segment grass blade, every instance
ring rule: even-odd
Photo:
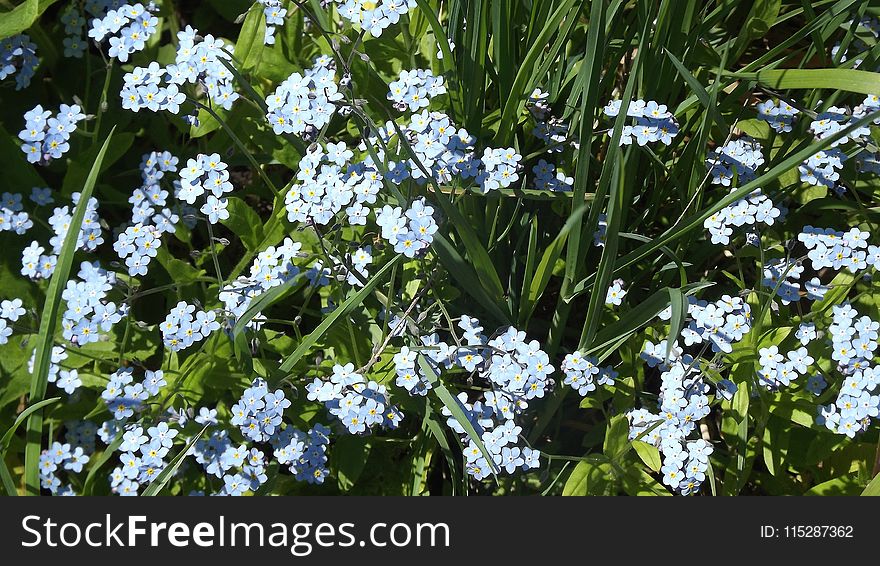
[[[146,488],[141,496],[157,496],[165,486],[169,480],[181,465],[187,454],[206,431],[210,424],[206,424],[169,463]]]
[[[30,402],[36,404],[43,400],[47,388],[49,368],[51,363],[51,353],[61,305],[61,294],[69,277],[80,231],[84,218],[88,202],[92,195],[103,160],[114,134],[114,125],[97,156],[83,187],[60,252],[54,272],[50,280],[42,313],[35,354],[34,369],[30,391]],[[38,495],[40,491],[39,469],[38,463],[42,446],[42,410],[37,410],[29,415],[26,428],[27,440],[25,452],[25,486],[27,495]]]
[[[403,256],[397,255],[387,263],[357,292],[340,305],[333,311],[324,317],[322,321],[315,330],[305,337],[293,353],[285,359],[278,370],[279,374],[288,373],[303,356],[327,331],[337,320],[354,310],[376,287],[384,277]]]

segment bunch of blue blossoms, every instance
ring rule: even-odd
[[[47,489],[54,495],[67,496],[76,495],[71,486],[62,484],[61,480],[58,476],[58,472],[63,469],[70,473],[79,473],[88,462],[90,458],[85,452],[83,446],[73,446],[69,443],[62,443],[55,441],[49,448],[42,451],[39,461],[39,471],[42,488]]]
[[[520,445],[522,428],[515,423],[516,417],[528,408],[532,399],[541,398],[553,383],[550,377],[555,369],[537,341],[528,341],[525,333],[512,327],[500,329],[492,339],[483,334],[479,320],[464,314],[457,325],[463,332],[464,344],[454,335],[455,347],[441,340],[437,334],[418,337],[421,347],[404,347],[394,356],[397,384],[413,395],[425,395],[432,386],[431,379],[425,372],[430,371],[435,377],[445,370],[456,367],[477,375],[489,385],[481,399],[469,402],[467,393],[463,392],[458,395],[460,405],[478,438],[474,438],[446,406],[442,410],[448,425],[461,436],[465,451],[467,473],[480,481],[501,468],[511,474],[518,469],[529,470],[539,467],[540,452]],[[395,325],[402,327],[404,321],[398,320]]]
[[[380,37],[384,29],[398,22],[401,16],[417,6],[416,0],[334,0],[338,5],[337,10],[340,16],[352,23],[359,26],[364,32],[369,33],[374,37]]]
[[[264,42],[265,45],[275,45],[275,36],[276,26],[283,26],[285,16],[287,15],[287,11],[281,0],[258,0],[263,7],[263,11],[265,18],[266,25],[265,29]]]
[[[335,79],[335,72],[331,67],[329,62],[319,58],[313,67],[306,70],[304,76],[296,72],[292,74],[276,88],[276,90],[266,98],[267,110],[266,118],[276,134],[292,133],[311,140],[330,120],[336,109],[335,103],[343,98]]]
[[[37,45],[31,41],[27,34],[19,34],[3,39],[0,43],[0,82],[15,74],[16,90],[20,90],[28,87],[35,73],[40,61],[36,54]]]
[[[338,419],[351,434],[369,434],[375,426],[390,429],[397,428],[404,414],[395,406],[390,403],[386,386],[373,381],[366,381],[361,374],[355,372],[353,364],[349,363],[344,366],[337,364],[333,366],[333,373],[328,382],[316,377],[306,388],[308,400],[322,402],[330,413]]]
[[[178,41],[175,63],[164,68],[153,62],[146,68],[136,67],[124,76],[124,85],[120,92],[123,108],[136,112],[143,108],[155,112],[166,110],[174,114],[180,113],[180,106],[186,99],[186,94],[179,89],[188,83],[202,86],[211,106],[229,110],[240,95],[235,91],[231,73],[222,61],[231,61],[232,46],[210,35],[200,38],[194,28],[188,26],[177,34]],[[191,115],[186,118],[191,124],[198,125],[197,116]]]
[[[878,334],[880,323],[867,316],[858,317],[858,312],[848,303],[833,307],[833,324],[828,328],[833,349],[831,357],[837,364],[837,369],[844,379],[837,397],[834,403],[820,407],[817,422],[832,431],[852,438],[858,433],[866,431],[880,410],[880,373],[872,364],[878,345]]]
[[[127,4],[115,10],[108,10],[102,18],[93,18],[87,35],[99,44],[109,37],[109,56],[117,58],[121,62],[127,62],[131,54],[142,50],[146,47],[146,43],[157,30],[158,18],[151,13],[159,10],[151,1],[146,7],[140,3]]]
[[[703,382],[699,360],[683,353],[675,343],[667,360],[666,342],[662,341],[656,348],[649,342],[641,355],[650,367],[658,367],[661,371],[661,383],[657,413],[644,408],[632,410],[626,414],[630,424],[629,436],[631,440],[639,439],[658,448],[663,457],[662,465],[663,483],[683,495],[688,495],[697,492],[705,479],[709,464],[708,459],[714,448],[702,438],[694,440],[689,439],[692,433],[699,432],[697,423],[709,414],[708,386]]]
[[[71,105],[61,104],[58,113],[53,117],[51,111],[45,110],[40,104],[24,114],[25,128],[17,135],[23,142],[21,148],[30,163],[39,163],[44,165],[53,159],[58,159],[70,149],[69,141],[71,133],[76,130],[78,122],[86,118],[77,104]]]
[[[651,142],[659,141],[666,145],[670,145],[674,137],[679,133],[679,128],[672,114],[665,105],[652,101],[638,100],[631,101],[626,111],[626,116],[635,118],[634,125],[624,124],[620,141],[621,146],[633,144],[633,137],[639,146],[643,146]],[[622,100],[611,100],[603,109],[603,113],[610,118],[617,117],[621,109]]]
[[[100,332],[109,332],[128,312],[128,305],[124,304],[118,307],[114,302],[105,299],[116,281],[116,273],[103,270],[98,262],[82,262],[78,276],[81,281],[73,279],[68,281],[62,295],[67,305],[61,320],[63,337],[72,343],[81,346],[99,340]]]
[[[164,344],[174,351],[180,351],[206,338],[215,331],[220,329],[221,325],[217,318],[217,313],[213,311],[196,310],[196,306],[180,301],[169,313],[160,326]]]

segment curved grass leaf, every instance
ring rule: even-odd
[[[735,73],[731,76],[747,80],[754,80],[761,84],[778,90],[799,89],[826,89],[839,90],[864,94],[872,94],[880,92],[880,74],[872,72],[850,69],[774,69],[748,73]]]
[[[183,449],[181,449],[169,463],[156,477],[147,487],[142,494],[142,496],[157,496],[165,486],[169,480],[181,465],[187,454],[206,431],[210,424],[206,424],[187,444]]]
[[[279,368],[278,373],[288,373],[302,357],[327,331],[337,320],[351,312],[362,303],[365,298],[372,292],[383,278],[398,262],[403,256],[397,255],[387,263],[356,293],[349,298],[330,313],[326,315],[316,329],[306,336],[292,354],[286,358]]]
[[[432,390],[443,404],[464,429],[470,439],[474,442],[489,465],[493,474],[497,478],[497,467],[491,455],[486,448],[482,440],[482,435],[476,430],[468,417],[460,400],[450,392],[442,382],[433,367],[425,360],[423,355],[419,354],[418,359],[419,366],[432,386]]]

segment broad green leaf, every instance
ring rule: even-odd
[[[234,57],[240,64],[240,68],[244,71],[248,71],[259,65],[264,47],[264,41],[266,30],[266,19],[263,5],[258,2],[253,4],[247,13],[234,49]]]
[[[651,444],[638,440],[634,440],[632,443],[633,448],[643,462],[654,472],[659,472],[661,467],[661,460],[659,450]]]
[[[7,38],[27,30],[49,6],[56,2],[56,0],[25,0],[25,2],[6,12],[0,12],[0,40]]]
[[[221,220],[221,223],[227,227],[235,234],[239,237],[248,250],[253,251],[260,251],[259,247],[263,239],[263,229],[262,222],[257,213],[241,199],[236,197],[227,197],[227,209],[229,213],[229,218]]]
[[[880,474],[877,474],[866,487],[861,494],[863,496],[880,496]]]
[[[612,473],[612,466],[607,462],[580,461],[575,467],[564,486],[562,496],[613,495],[616,490]]]
[[[880,92],[880,74],[872,72],[852,69],[775,69],[758,72],[754,74],[754,79],[760,83],[775,89],[825,89],[840,90],[864,94],[872,94]]]

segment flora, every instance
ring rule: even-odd
[[[0,13],[0,138],[7,163],[0,193],[0,417],[0,478],[7,492],[62,495],[462,494],[669,495],[876,493],[880,403],[877,210],[880,83],[873,45],[880,36],[876,13],[844,0],[806,10],[801,3],[532,2],[227,0],[195,3],[89,0],[39,5],[26,20]]]

